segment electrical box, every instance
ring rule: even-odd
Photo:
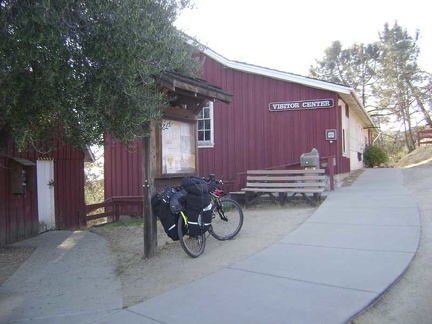
[[[320,162],[319,154],[317,150],[314,147],[311,152],[307,153],[303,153],[300,157],[300,163],[301,167],[307,168],[305,167],[312,168],[319,168]]]

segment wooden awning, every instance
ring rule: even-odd
[[[23,166],[35,166],[36,164],[28,160],[23,158],[11,157],[11,159],[20,164]]]
[[[175,72],[166,72],[159,78],[158,83],[164,88],[162,89],[170,98],[170,102],[174,105],[182,106],[186,105],[188,110],[198,111],[209,101],[220,101],[226,103],[230,103],[232,99],[233,95],[224,91],[219,87],[213,85],[202,79],[189,77]]]

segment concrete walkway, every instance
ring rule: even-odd
[[[121,285],[114,274],[115,260],[109,251],[107,242],[91,232],[51,231],[22,242],[15,245],[35,246],[35,250],[28,260],[23,263],[19,269],[0,286],[0,323],[65,323],[90,323],[122,308]]]
[[[420,222],[417,207],[413,198],[403,185],[402,172],[398,169],[368,169],[349,187],[339,188],[332,192],[309,220],[277,243],[250,257],[203,278],[121,311],[115,293],[120,288],[111,273],[105,278],[113,281],[112,287],[100,293],[93,287],[88,287],[93,293],[107,296],[105,304],[96,306],[91,302],[100,303],[99,297],[86,301],[76,309],[87,310],[69,322],[91,323],[251,323],[345,323],[385,292],[404,272],[415,255],[420,237]],[[0,287],[0,322],[16,321],[20,323],[32,319],[32,323],[64,323],[73,317],[38,317],[39,313],[32,310],[28,307],[35,298],[50,298],[36,293],[19,297],[25,307],[19,307],[18,301],[9,302],[9,298],[3,299],[3,294],[15,283],[11,279]],[[69,307],[74,307],[75,299],[71,299],[68,305],[60,298],[52,307],[58,308],[58,316],[73,312]],[[19,310],[18,315],[9,311],[12,306]],[[21,279],[31,276],[29,271]],[[69,269],[56,269],[63,272]]]

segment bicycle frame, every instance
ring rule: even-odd
[[[185,223],[187,226],[188,222],[187,217],[184,212],[183,210],[179,212],[181,213],[180,214],[184,221],[184,225]]]

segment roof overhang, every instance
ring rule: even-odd
[[[379,133],[377,128],[364,108],[355,92],[353,90],[348,94],[342,93],[338,93],[342,100],[351,108],[350,112],[352,113],[359,119],[363,126],[363,129],[369,129],[373,133]]]
[[[27,167],[30,166],[35,166],[36,164],[28,160],[23,158],[11,157],[11,159],[20,164],[23,166]]]
[[[191,111],[196,116],[209,101],[220,101],[226,103],[230,103],[233,96],[220,88],[207,82],[207,81],[197,78],[190,77],[176,72],[166,72],[158,78],[158,82],[162,87],[161,91],[167,95],[170,105]]]

